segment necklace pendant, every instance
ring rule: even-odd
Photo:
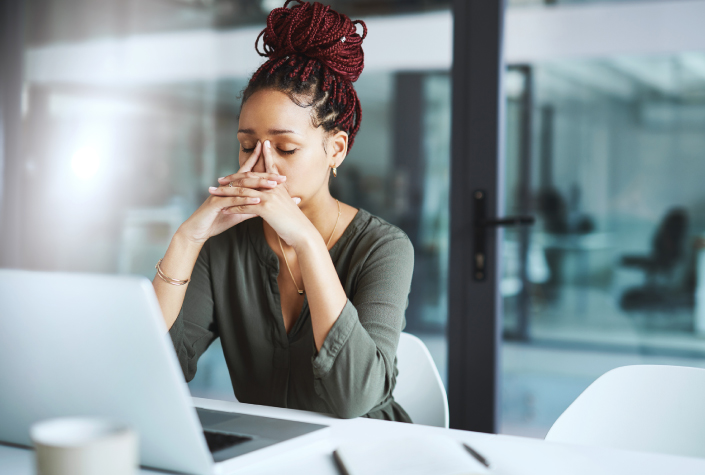
[[[304,290],[297,290],[299,294],[299,295],[303,295],[304,294]]]

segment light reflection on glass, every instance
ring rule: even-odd
[[[96,150],[91,147],[84,147],[86,148],[79,149],[73,156],[71,160],[71,166],[73,171],[76,176],[84,180],[87,180],[95,176],[100,166],[100,158]]]

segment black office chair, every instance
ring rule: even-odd
[[[626,255],[622,257],[621,266],[639,269],[645,272],[645,285],[629,289],[623,293],[619,305],[625,310],[653,309],[677,306],[689,306],[693,304],[693,296],[685,291],[678,279],[676,269],[686,260],[686,239],[688,231],[688,215],[686,210],[682,208],[672,208],[666,215],[657,229],[652,242],[652,251],[650,255]]]

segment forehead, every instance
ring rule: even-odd
[[[296,104],[284,93],[274,90],[262,90],[253,94],[243,105],[240,115],[239,128],[253,130],[257,132],[274,129],[279,130],[292,130],[302,135],[311,133],[318,128],[313,127],[309,107],[302,107]]]

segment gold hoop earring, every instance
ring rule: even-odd
[[[332,168],[334,177],[337,177],[337,167],[330,167]]]

